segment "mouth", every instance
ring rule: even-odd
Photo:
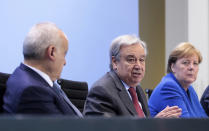
[[[132,73],[134,77],[138,77],[142,75],[142,73],[138,72],[134,72]]]
[[[195,74],[186,74],[189,76],[193,76]]]

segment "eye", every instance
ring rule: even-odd
[[[127,60],[130,64],[131,63],[135,62],[135,58],[127,58]]]
[[[195,65],[199,65],[199,63],[197,62],[192,63]]]
[[[189,61],[183,61],[182,64],[187,65],[189,65]]]
[[[145,60],[144,58],[140,58],[139,60],[142,64]]]

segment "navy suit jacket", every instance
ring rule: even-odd
[[[87,99],[85,104],[84,113],[86,115],[103,116],[107,117],[118,116],[138,116],[133,103],[127,91],[121,81],[117,75],[114,71],[110,71],[112,72],[109,72],[96,82],[94,84],[90,90],[89,95],[88,93]],[[136,86],[136,90],[138,98],[141,103],[143,111],[146,116],[147,117],[151,116],[150,115],[145,94],[140,86]]]
[[[203,108],[208,116],[209,116],[209,85],[205,90],[201,98],[201,101],[200,101]]]
[[[16,69],[10,77],[7,82],[7,86],[6,91],[4,97],[4,104],[3,106],[4,112],[12,114],[63,114],[72,115],[76,116],[75,112],[72,109],[68,103],[62,97],[57,94],[54,88],[50,87],[50,85],[37,73],[28,67],[23,64],[20,64],[20,66],[16,68]]]

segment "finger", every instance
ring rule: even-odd
[[[172,114],[166,116],[169,118],[179,118],[181,115],[181,113],[176,113]]]
[[[176,110],[168,112],[164,115],[167,117],[180,117],[181,113],[182,114],[181,110]]]
[[[174,106],[170,107],[166,106],[168,107],[164,108],[163,112],[166,112],[164,113],[174,110],[179,110],[180,108],[180,110],[182,109],[177,106]]]

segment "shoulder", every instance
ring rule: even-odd
[[[161,85],[163,90],[179,90],[177,89],[181,87],[180,86],[177,81],[175,77],[173,76],[175,75],[173,75],[169,73],[170,74],[167,74],[164,78],[163,76],[161,83],[160,81],[160,85]]]
[[[117,83],[112,77],[110,74],[110,72],[107,73],[101,78],[94,83],[90,90],[88,94],[87,100],[92,99],[104,101],[113,101],[117,99],[118,99],[118,94],[120,90],[121,89],[117,89],[122,87],[118,87]]]
[[[22,64],[20,66],[15,69],[15,70],[10,76],[7,82],[7,87],[10,88],[15,89],[16,91],[17,87],[19,89],[23,89],[30,86],[49,86],[49,84],[38,74],[34,71],[28,67]]]
[[[205,90],[203,94],[201,99],[205,98],[205,97],[209,98],[209,85]]]
[[[91,90],[95,90],[95,88],[103,88],[105,91],[105,89],[109,90],[110,87],[110,89],[116,85],[113,83],[115,83],[113,79],[110,75],[110,72],[107,72],[106,74],[99,79],[92,85]]]
[[[182,94],[182,90],[180,86],[177,81],[173,75],[169,73],[170,74],[168,74],[162,78],[161,82],[159,83],[153,92],[153,94],[160,94],[164,96],[171,96],[176,95],[174,96],[178,95],[179,97],[179,94]]]

